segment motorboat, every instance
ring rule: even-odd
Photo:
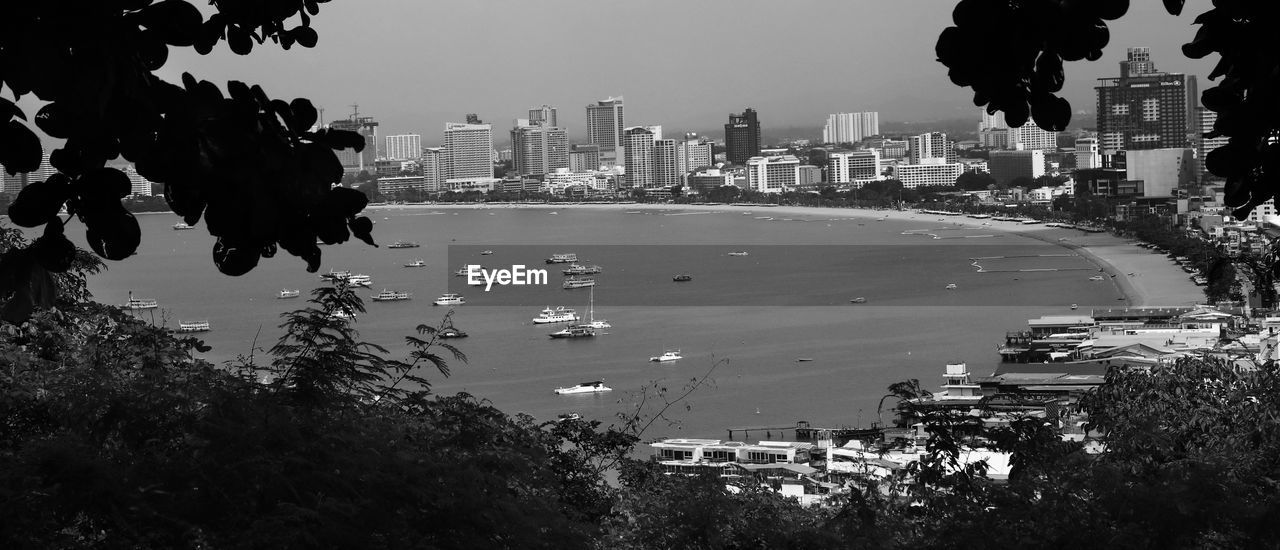
[[[390,290],[384,288],[381,292],[375,295],[371,296],[371,300],[376,301],[398,301],[410,299],[411,295],[407,292],[399,292]]]
[[[355,318],[354,312],[348,311],[344,309],[339,309],[329,313],[329,318],[335,320],[351,320]]]
[[[604,270],[599,266],[595,265],[586,266],[572,263],[565,269],[561,271],[565,275],[582,275],[599,274]]]
[[[211,330],[210,322],[206,321],[201,321],[187,322],[179,321],[177,332],[184,333],[189,333],[206,332]]]
[[[468,336],[468,334],[452,326],[448,326],[439,330],[436,335],[441,338],[463,338]]]
[[[548,306],[536,317],[531,320],[534,324],[564,323],[578,321],[579,317],[574,309],[559,306],[553,309]]]
[[[432,303],[435,305],[440,306],[461,305],[465,304],[465,299],[460,294],[452,293],[444,293]]]
[[[587,277],[571,277],[564,280],[562,284],[562,288],[567,289],[572,289],[590,287],[594,287],[596,283],[595,279]]]
[[[544,261],[548,264],[563,263],[576,263],[578,260],[576,253],[556,253]]]
[[[950,284],[946,285],[945,289],[950,290],[954,290],[958,288],[956,284],[954,283],[948,283]]]
[[[154,309],[158,307],[158,302],[154,299],[134,298],[131,296],[123,307],[131,310]]]
[[[583,325],[576,325],[566,327],[559,331],[548,334],[552,339],[572,338],[593,337],[596,335],[594,329]]]
[[[654,362],[664,362],[675,361],[683,358],[680,354],[680,350],[668,350],[659,356],[650,357],[649,361]]]
[[[574,421],[582,419],[581,414],[574,412],[570,413],[565,413],[559,414],[557,418],[557,422]]]
[[[1070,309],[1073,310],[1077,310],[1078,308],[1078,304],[1074,303],[1073,302],[1070,306]]]
[[[394,249],[411,248],[415,248],[420,246],[420,244],[415,242],[409,241],[403,241],[399,240],[387,245],[387,248]]]
[[[344,270],[336,270],[331,269],[328,273],[318,276],[322,279],[332,282],[336,282],[347,278],[351,275],[350,271]]]
[[[491,250],[487,250],[487,249],[480,252],[481,255],[491,255],[495,253]]]
[[[421,259],[416,259],[411,262],[404,264],[404,267],[409,268],[426,267],[426,262]]]
[[[857,297],[850,300],[850,303],[860,304],[861,303],[866,303],[867,299],[864,297]]]
[[[282,289],[278,294],[277,299],[287,299],[296,298],[300,296],[300,290],[296,289],[292,290],[288,289]]]
[[[557,388],[553,391],[559,395],[584,394],[591,393],[599,393],[611,391],[613,389],[604,385],[603,381],[591,381],[580,383],[574,386]]]
[[[183,222],[178,222],[172,226],[173,230],[188,230],[193,229],[193,226],[187,224]]]
[[[347,285],[354,287],[367,287],[371,286],[372,280],[370,276],[362,274],[357,274],[353,275],[349,275],[346,279]]]
[[[1089,279],[1091,281],[1100,281],[1104,280],[1104,277],[1100,275],[1090,276]]]
[[[684,282],[692,280],[692,276],[687,274],[679,274],[672,277],[674,282]]]
[[[750,254],[746,251],[735,251],[727,253],[728,256],[736,256],[740,257],[747,256]]]

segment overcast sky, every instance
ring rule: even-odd
[[[584,105],[612,95],[625,95],[627,125],[661,124],[669,131],[719,128],[730,114],[752,105],[765,126],[818,126],[833,112],[880,111],[881,122],[977,117],[970,91],[951,85],[933,50],[939,32],[948,25],[955,0],[644,0],[460,0],[441,2],[418,0],[337,0],[323,5],[313,24],[321,37],[315,49],[263,46],[247,57],[235,56],[222,44],[209,56],[177,51],[161,74],[172,80],[184,70],[223,86],[230,78],[263,85],[272,98],[308,97],[325,110],[326,121],[349,115],[352,103],[381,122],[380,134],[421,133],[425,144],[438,143],[444,123],[472,112],[495,125],[495,141],[502,141],[511,120],[544,103],[557,107],[560,124],[574,136],[584,135]],[[1133,0],[1128,15],[1112,24],[1111,41],[1100,61],[1068,64],[1065,94],[1075,110],[1093,112],[1095,78],[1116,75],[1127,46],[1148,46],[1158,70],[1196,74],[1203,90],[1215,56],[1194,62],[1183,57],[1179,46],[1194,36],[1193,17],[1209,8],[1209,0],[1190,0],[1181,18],[1164,13],[1160,0]],[[991,36],[990,48],[1000,48],[1000,36]]]

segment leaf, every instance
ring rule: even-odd
[[[0,122],[8,122],[11,118],[16,117],[26,121],[26,115],[13,102],[1,97],[0,98]]]
[[[367,217],[361,216],[349,222],[349,226],[352,233],[355,237],[372,246],[377,247],[371,234],[373,227],[372,221]]]
[[[99,210],[81,213],[81,218],[87,227],[86,238],[91,249],[101,257],[117,261],[122,260],[135,253],[141,238],[141,232],[136,218],[118,203],[111,206],[100,206]]]
[[[1185,0],[1163,0],[1164,7],[1165,7],[1169,14],[1176,16],[1180,14],[1183,8]]]
[[[364,136],[354,131],[328,129],[319,131],[315,135],[316,141],[325,145],[333,149],[353,149],[357,152],[362,151],[366,145]]]
[[[236,245],[226,239],[219,237],[213,248],[213,259],[220,272],[232,276],[244,275],[253,269],[258,263],[260,256],[260,250],[245,246]]]
[[[194,6],[183,0],[162,0],[141,10],[137,14],[142,26],[154,32],[164,43],[181,47],[191,46],[199,33],[203,18],[199,10]]]
[[[4,126],[0,127],[0,162],[10,175],[27,172],[35,172],[41,165],[43,150],[40,140],[29,128],[15,120],[9,120]]]
[[[291,130],[298,134],[308,131],[317,122],[317,110],[309,100],[305,98],[296,98],[289,103],[293,116],[293,122],[295,126],[291,126]]]
[[[289,31],[290,36],[300,45],[307,48],[314,48],[318,41],[318,35],[315,30],[308,26],[299,26]]]
[[[71,188],[66,182],[66,177],[56,174],[45,181],[33,183],[22,189],[15,200],[9,206],[8,213],[12,222],[21,227],[35,227],[57,219],[57,215],[61,207],[70,196]]]

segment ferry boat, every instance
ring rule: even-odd
[[[579,317],[574,309],[559,306],[554,309],[548,306],[540,312],[539,316],[532,319],[532,323],[541,324],[569,322],[579,321]]]
[[[678,282],[684,282],[692,280],[692,276],[687,274],[680,274],[673,276],[673,281]]]
[[[158,302],[154,299],[147,299],[130,297],[124,306],[124,307],[132,310],[153,309],[158,307]]]
[[[187,224],[183,222],[178,222],[172,226],[173,230],[188,230],[193,229],[193,226]]]
[[[562,286],[565,289],[572,289],[590,287],[595,287],[596,282],[593,278],[581,277],[571,277],[563,281]]]
[[[341,309],[333,311],[329,314],[329,318],[335,320],[346,320],[355,318],[355,313],[346,310]]]
[[[403,241],[399,240],[387,245],[387,248],[394,249],[411,248],[415,248],[420,246],[418,243],[409,241]]]
[[[279,293],[277,297],[279,299],[287,299],[296,298],[300,296],[300,290],[294,289],[295,290],[286,289],[282,289]]]
[[[563,263],[576,263],[578,260],[576,253],[556,253],[544,261],[548,264]]]
[[[675,361],[681,359],[680,350],[667,350],[662,355],[648,358],[650,362],[664,362]]]
[[[463,338],[468,336],[468,334],[454,327],[450,326],[440,330],[437,334],[440,338]]]
[[[465,277],[469,276],[470,271],[469,270],[469,266],[463,266],[454,272],[454,276]],[[476,268],[478,273],[483,267],[477,266]]]
[[[370,287],[372,281],[370,276],[361,274],[356,274],[354,275],[349,275],[346,279],[347,285],[354,287]]]
[[[593,337],[596,335],[594,329],[584,325],[573,325],[556,332],[550,333],[549,336],[554,339],[570,338]]]
[[[384,289],[378,294],[371,296],[371,300],[376,301],[398,301],[410,299],[410,293],[406,292],[400,292]]]
[[[444,293],[432,303],[437,306],[460,305],[465,304],[465,300],[461,295],[454,293]]]
[[[580,383],[574,386],[557,388],[553,391],[559,395],[583,394],[590,393],[599,393],[611,391],[613,389],[604,385],[602,381],[591,381]]]
[[[327,273],[319,276],[322,279],[331,282],[336,282],[350,277],[351,273],[346,270],[340,270],[336,271],[332,269]]]
[[[426,267],[426,262],[421,259],[416,259],[411,262],[404,264],[404,267],[409,268]]]
[[[945,289],[950,290],[954,290],[958,288],[956,284],[955,283],[951,283],[947,285],[946,285]]]
[[[179,321],[177,332],[184,333],[206,332],[211,330],[210,323],[207,321],[201,321],[187,322]]]
[[[600,266],[596,265],[585,266],[574,263],[571,263],[567,269],[562,270],[563,275],[576,275],[599,274],[604,270]]]
[[[738,256],[740,257],[747,256],[750,254],[746,251],[732,251],[734,252],[730,252],[726,255],[731,256]]]

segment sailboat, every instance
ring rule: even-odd
[[[594,287],[591,287],[588,322],[577,326],[595,329],[602,329],[611,328],[611,325],[605,319],[598,320],[594,319]]]

